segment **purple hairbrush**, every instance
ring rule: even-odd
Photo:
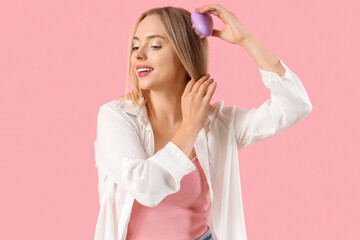
[[[207,13],[197,13],[196,14],[195,9],[191,12],[191,16],[192,26],[198,36],[201,38],[207,37],[212,35],[213,29],[213,21],[211,15]]]

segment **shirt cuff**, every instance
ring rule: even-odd
[[[279,79],[279,78],[283,79],[284,78],[288,79],[292,77],[291,76],[290,70],[286,64],[279,58],[278,58],[285,69],[286,70],[284,75],[282,76],[281,77],[278,73],[271,71],[264,70],[258,67],[259,70],[263,80],[265,81],[263,82],[270,82],[274,79]]]
[[[183,152],[178,146],[173,143],[174,142],[169,141],[166,146],[162,149],[162,151],[157,152],[151,159],[169,172],[174,178],[175,179],[180,181],[184,175],[188,174],[196,169],[195,165],[192,162]]]

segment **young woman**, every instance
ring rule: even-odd
[[[212,35],[230,43],[243,47],[255,61],[265,86],[271,90],[271,97],[258,108],[247,109],[236,106],[225,107],[223,101],[210,105],[210,101],[216,88],[215,82],[208,73],[208,45],[206,37],[202,39],[192,30],[190,12],[181,8],[167,7],[150,9],[139,17],[131,34],[128,64],[127,83],[132,83],[134,89],[128,94],[104,104],[99,109],[97,121],[97,138],[94,142],[96,164],[99,180],[98,186],[100,209],[95,232],[95,240],[155,239],[202,240],[216,239],[223,240],[246,240],[246,236],[237,151],[257,142],[267,139],[280,133],[298,122],[311,112],[312,105],[300,80],[282,61],[275,56],[260,42],[258,38],[241,24],[234,14],[219,4],[203,6],[198,12],[212,14],[220,18],[226,26],[220,31],[215,29]]]

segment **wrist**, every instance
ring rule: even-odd
[[[254,36],[251,32],[247,32],[242,39],[238,42],[236,43],[239,45],[243,47],[243,48],[247,48],[246,47],[249,43],[250,42],[251,42],[254,37]]]
[[[180,128],[182,131],[190,133],[194,133],[194,134],[199,132],[199,127],[193,124],[182,124]]]

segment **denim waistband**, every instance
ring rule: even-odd
[[[205,233],[201,236],[195,239],[196,240],[214,240],[214,239],[213,237],[210,229],[208,225],[207,229],[208,228],[207,232]]]

